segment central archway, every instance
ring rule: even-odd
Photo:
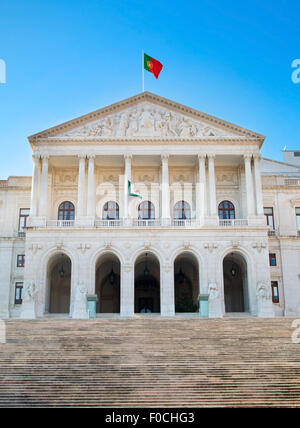
[[[106,253],[99,258],[96,264],[96,282],[95,291],[98,297],[97,310],[98,313],[120,313],[120,262],[117,256],[111,253]]]
[[[72,268],[70,259],[65,253],[57,253],[50,258],[47,267],[46,312],[53,314],[68,314],[70,310],[71,282],[71,272]]]
[[[175,312],[180,313],[198,312],[199,308],[198,300],[199,290],[199,273],[198,262],[195,256],[188,252],[184,252],[175,258],[174,266],[175,308]]]
[[[223,261],[224,296],[225,304],[225,312],[249,312],[249,302],[248,283],[247,262],[241,254],[237,252],[232,252],[226,256]]]
[[[160,265],[156,256],[151,253],[144,253],[138,257],[135,263],[135,313],[160,313]]]

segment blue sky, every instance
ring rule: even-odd
[[[1,0],[0,19],[0,59],[5,60],[7,68],[7,84],[0,84],[0,178],[4,179],[11,175],[31,175],[31,149],[27,140],[29,135],[139,93],[142,89],[141,54],[142,50],[162,62],[164,67],[158,81],[149,73],[145,72],[145,89],[260,133],[267,136],[262,152],[263,156],[281,160],[281,151],[285,145],[288,150],[300,149],[300,84],[291,83],[292,61],[300,57],[300,1],[266,0],[238,1],[204,0],[191,1],[97,0],[29,0],[25,1]]]

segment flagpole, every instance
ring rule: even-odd
[[[144,92],[144,50],[142,50],[142,92]]]

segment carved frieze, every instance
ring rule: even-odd
[[[53,174],[53,179],[55,187],[56,186],[68,186],[77,185],[77,171],[73,169],[67,169],[63,168],[65,169],[56,169]]]
[[[229,187],[238,185],[238,173],[235,171],[228,169],[220,168],[216,168],[216,181],[217,185],[222,187],[227,186]]]
[[[189,117],[168,110],[150,103],[143,103],[139,105],[118,113],[110,115],[94,122],[63,134],[59,137],[73,137],[86,138],[91,137],[114,138],[151,137],[176,137],[185,138],[231,136],[211,126],[194,120]]]

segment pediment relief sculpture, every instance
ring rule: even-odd
[[[116,114],[111,115],[92,123],[60,135],[60,137],[79,138],[99,137],[104,138],[121,138],[144,137],[159,137],[180,138],[233,136],[225,133],[220,130],[194,120],[190,118],[149,103],[145,103]]]

